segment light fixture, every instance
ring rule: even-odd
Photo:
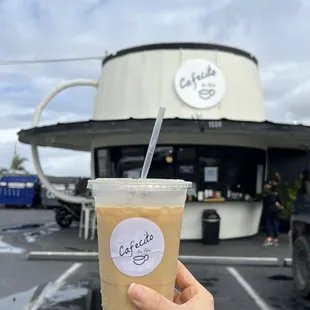
[[[165,159],[168,164],[171,164],[173,161],[173,156],[172,155],[168,155],[168,157],[167,155]]]

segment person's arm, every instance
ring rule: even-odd
[[[269,192],[271,188],[270,182],[264,182],[264,186],[263,191],[260,195],[261,200],[262,199],[266,198],[269,194]]]
[[[264,188],[265,190],[269,190],[271,187],[271,185],[269,181],[268,181],[264,183]]]
[[[277,195],[276,199],[276,203],[275,203],[278,208],[283,209],[282,200],[281,196],[278,192],[276,195]]]

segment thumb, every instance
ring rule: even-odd
[[[162,296],[155,291],[145,286],[139,285],[132,283],[129,287],[128,292],[128,296],[138,309],[145,310],[172,310],[180,308],[175,304],[166,298]]]

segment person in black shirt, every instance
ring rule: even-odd
[[[279,244],[278,235],[277,215],[281,212],[282,206],[281,199],[279,193],[279,186],[281,178],[279,173],[275,173],[272,177],[270,181],[266,183],[264,187],[263,208],[263,215],[267,237],[263,245],[265,246],[269,246],[273,245],[277,246]]]

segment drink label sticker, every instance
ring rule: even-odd
[[[111,235],[110,242],[110,252],[112,260],[119,271],[126,275],[133,277],[140,277],[148,274],[155,270],[160,263],[163,257],[165,244],[164,243],[164,237],[159,227],[153,222],[147,219],[141,218],[129,218],[119,223],[114,229]]]

